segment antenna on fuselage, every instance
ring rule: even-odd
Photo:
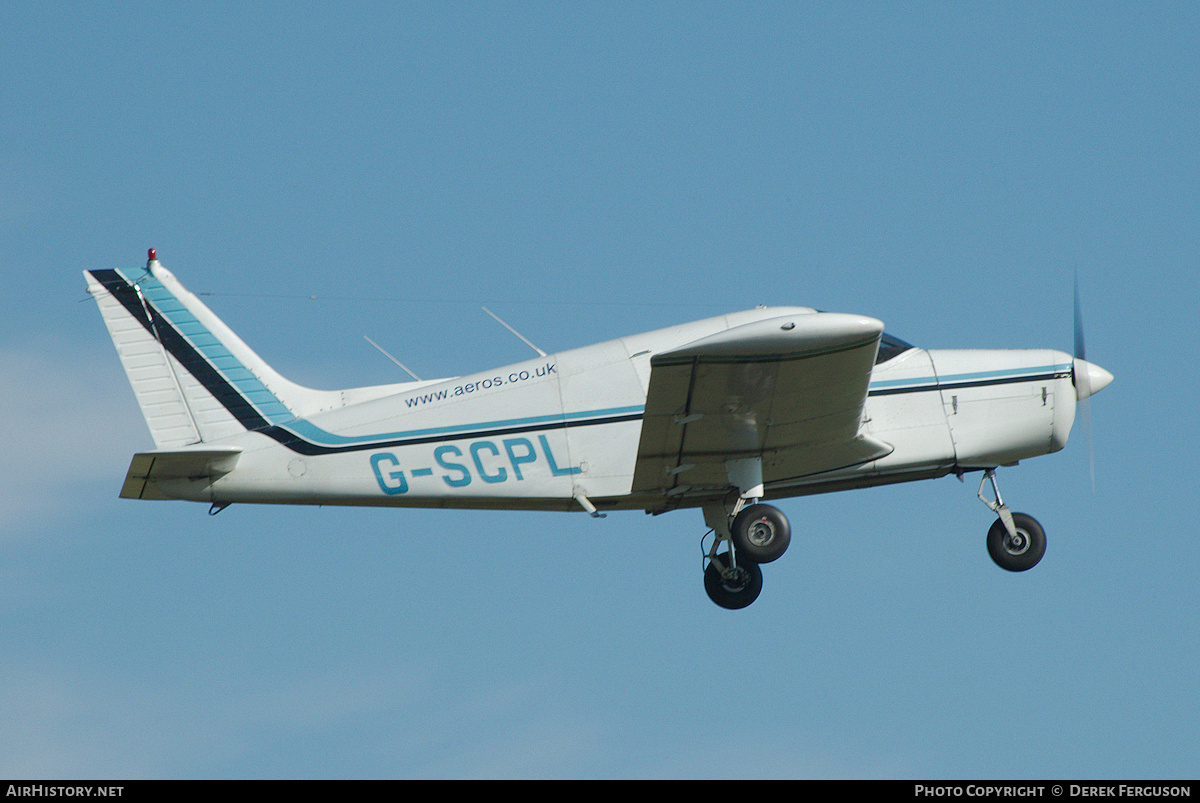
[[[539,355],[545,357],[547,354],[492,312],[488,308],[484,306],[482,310],[503,326],[527,345],[534,349]]]
[[[412,377],[415,381],[421,381],[419,377],[383,348],[369,337],[364,335],[364,339]]]

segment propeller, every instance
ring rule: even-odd
[[[1077,403],[1077,415],[1082,417],[1087,438],[1089,470],[1093,492],[1095,491],[1095,473],[1094,446],[1090,412],[1090,397],[1108,385],[1113,379],[1112,374],[1086,360],[1086,347],[1082,316],[1078,275],[1076,273],[1074,285],[1074,345],[1072,371],[1072,380],[1076,391]]]

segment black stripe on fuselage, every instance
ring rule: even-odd
[[[642,420],[642,413],[631,413],[622,415],[590,419],[533,424],[489,429],[485,428],[457,433],[445,433],[335,446],[320,445],[304,439],[284,427],[275,426],[262,431],[293,451],[306,455],[313,456],[435,443],[447,443],[464,440],[497,437],[534,432],[586,427]]]
[[[1011,377],[969,380],[894,388],[883,388],[869,391],[868,396],[882,396],[981,387],[994,386],[1054,380],[1071,377],[1070,371],[1064,371]]]

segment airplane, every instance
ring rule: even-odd
[[[1004,570],[1019,572],[1036,566],[1047,548],[1044,530],[1034,517],[1011,511],[1000,495],[995,470],[1064,448],[1079,407],[1113,380],[1112,374],[1086,360],[1076,298],[1076,355],[1053,350],[923,350],[896,338],[876,318],[796,307],[759,307],[579,348],[538,357],[473,375],[320,391],[292,383],[273,370],[159,262],[152,248],[144,269],[84,271],[157,448],[134,454],[120,493],[123,498],[203,502],[214,515],[233,503],[256,503],[587,512],[598,519],[621,509],[657,514],[698,507],[705,522],[703,584],[710,599],[725,609],[744,609],[762,590],[762,566],[781,557],[791,541],[790,521],[769,500],[981,472],[978,498],[998,516],[985,537],[989,556]]]

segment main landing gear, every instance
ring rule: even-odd
[[[1046,547],[1046,538],[1043,528],[1034,518],[1023,513],[1012,513],[1001,498],[993,469],[988,469],[985,473],[979,487],[978,496],[983,503],[999,515],[987,534],[987,548],[994,562],[1003,569],[1014,572],[1025,571],[1034,567],[1043,557]],[[984,485],[990,481],[995,501],[984,497]]]
[[[712,602],[725,609],[742,609],[753,603],[761,593],[763,580],[760,566],[780,558],[789,546],[791,537],[790,525],[785,515],[775,507],[739,498],[731,512],[722,504],[703,506],[705,521],[712,531],[713,541],[705,553],[704,587]],[[1043,557],[1046,547],[1046,536],[1040,524],[1028,514],[1010,511],[1000,495],[994,469],[987,469],[980,484],[978,494],[981,501],[999,516],[987,534],[987,548],[995,564],[1008,571],[1019,572],[1033,568]],[[984,486],[990,482],[994,499],[984,496]]]
[[[782,557],[790,542],[790,524],[782,512],[770,505],[756,503],[747,505],[745,499],[739,499],[732,513],[727,513],[723,505],[704,507],[705,522],[713,529],[714,541],[704,556],[708,562],[704,574],[705,589],[712,601],[726,609],[742,609],[756,600],[762,588],[761,565]]]

